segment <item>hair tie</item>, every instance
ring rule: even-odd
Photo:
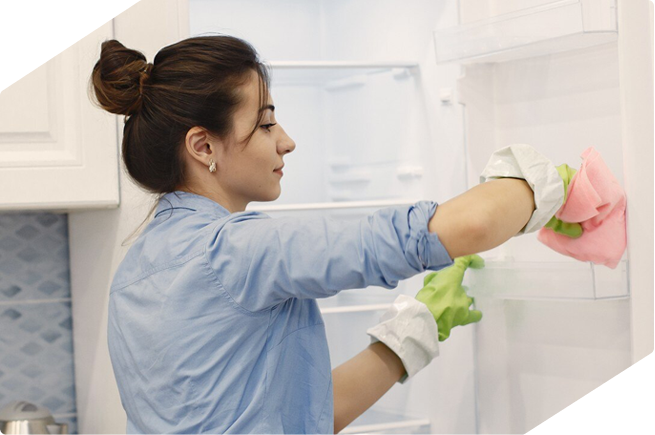
[[[143,70],[140,71],[139,89],[139,93],[141,97],[143,94],[143,90],[144,82],[149,79],[152,70],[154,66],[152,63],[147,63]]]

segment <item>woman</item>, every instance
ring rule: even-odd
[[[562,182],[552,164],[527,146],[498,157],[487,167],[486,178],[509,177],[484,183],[442,205],[426,200],[411,206],[385,208],[359,222],[342,222],[325,218],[273,219],[262,213],[244,211],[250,201],[272,201],[279,197],[284,157],[297,146],[276,121],[267,72],[251,45],[237,38],[219,35],[190,38],[161,49],[151,65],[140,52],[128,49],[115,40],[105,41],[90,82],[100,107],[126,117],[121,155],[131,178],[146,190],[159,195],[154,217],[130,249],[114,276],[110,295],[108,336],[110,353],[128,423],[127,433],[193,433],[204,432],[337,433],[376,401],[395,383],[413,375],[437,355],[438,336],[447,337],[451,327],[479,320],[480,313],[467,310],[472,301],[461,290],[461,278],[472,257],[465,257],[453,279],[430,275],[419,300],[401,295],[377,327],[369,329],[373,344],[331,373],[326,337],[316,299],[331,296],[344,289],[370,286],[396,287],[398,281],[428,270],[438,270],[453,264],[453,259],[497,246],[518,233],[536,230],[552,217],[563,201]],[[457,297],[443,298],[438,291],[457,292]],[[542,169],[537,177],[530,174],[534,167]]]

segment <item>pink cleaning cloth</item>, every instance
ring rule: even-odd
[[[538,234],[538,240],[561,254],[581,260],[605,265],[613,269],[617,266],[626,248],[627,243],[625,213],[626,207],[626,194],[603,160],[601,156],[593,147],[589,147],[581,155],[583,161],[580,169],[574,176],[568,188],[567,200],[555,215],[559,219],[565,222],[579,222],[583,229],[583,233],[579,238],[573,239],[555,232],[549,228],[543,227]]]

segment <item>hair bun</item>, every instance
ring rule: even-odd
[[[141,108],[143,97],[143,90],[149,81],[154,64],[147,62],[145,57],[141,52],[127,48],[115,39],[104,41],[101,45],[101,53],[100,58],[94,66],[91,78],[90,85],[93,89],[97,103],[104,109],[112,113],[130,116]]]

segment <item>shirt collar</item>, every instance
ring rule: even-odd
[[[168,210],[183,209],[191,211],[207,212],[217,217],[223,217],[231,214],[228,210],[216,202],[204,196],[184,191],[173,191],[165,194],[160,200],[155,212],[154,218],[160,216],[167,215],[167,213],[160,213]]]

